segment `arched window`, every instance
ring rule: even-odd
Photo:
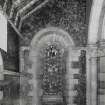
[[[72,46],[74,45],[73,41],[70,37],[68,33],[67,33],[61,29],[50,27],[51,28],[44,29],[40,31],[39,32],[32,41],[29,55],[30,57],[31,62],[33,62],[32,65],[32,70],[34,74],[34,88],[34,103],[38,103],[40,105],[47,105],[48,103],[52,103],[56,105],[67,105],[68,102],[67,97],[69,97],[70,92],[67,92],[67,84],[69,85],[67,79],[67,72],[71,71],[69,69],[70,64],[66,61],[69,60],[70,55],[69,54],[71,47]]]
[[[39,77],[42,77],[39,79],[43,82],[41,82],[41,87],[39,88],[41,88],[43,92],[41,96],[42,96],[42,103],[47,102],[52,102],[50,101],[61,103],[63,105],[67,102],[63,100],[66,100],[66,82],[65,78],[66,74],[66,61],[67,57],[66,59],[67,53],[64,51],[65,50],[58,47],[60,46],[54,43],[51,43],[53,44],[47,46],[46,44],[45,48],[41,49],[42,54],[42,58],[40,58],[40,66],[42,66],[38,69],[42,71]]]

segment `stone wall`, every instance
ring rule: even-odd
[[[0,86],[2,88],[3,92],[3,98],[4,99],[0,100],[0,105],[19,105],[20,101],[19,102],[20,97],[19,99],[20,95],[19,97],[20,91],[19,93],[20,89],[20,79],[18,77],[11,75],[4,75],[4,82],[2,83],[2,87]]]
[[[6,27],[8,27],[7,32],[8,30],[7,35],[7,52],[6,52],[1,49],[0,50],[2,54],[3,57],[4,69],[12,71],[14,71],[18,72],[19,70],[19,38],[17,34],[9,23],[8,22],[8,26]]]
[[[21,31],[23,35],[23,36],[26,40],[26,42],[25,44],[22,40],[21,43],[23,45],[30,45],[30,43],[34,36],[37,32],[44,28],[51,27],[57,27],[62,29],[66,31],[67,31],[74,41],[76,46],[85,45],[86,45],[87,41],[87,33],[86,16],[86,0],[53,0],[48,3],[43,7],[39,10],[34,13],[28,18],[24,20],[22,26]]]
[[[59,38],[58,41],[61,41],[62,44],[64,43],[64,39],[67,46],[68,45],[70,49],[67,49],[70,50],[69,52],[70,52],[70,55],[69,55],[70,57],[67,57],[71,59],[68,59],[68,62],[69,62],[67,66],[68,69],[67,76],[66,76],[66,80],[67,80],[67,91],[66,92],[68,92],[67,96],[68,95],[67,103],[69,103],[69,104],[76,104],[76,105],[80,105],[83,104],[86,105],[86,76],[85,76],[86,75],[86,61],[85,61],[86,59],[85,59],[85,54],[86,54],[85,51],[82,50],[82,52],[81,52],[81,47],[77,48],[76,47],[73,49],[73,48],[70,48],[71,47],[71,44],[73,46],[72,43],[70,43],[70,40],[68,41],[69,37],[66,38],[66,35],[64,34],[65,36],[62,35],[63,34],[63,32],[61,32],[62,34],[59,34],[59,37],[57,37],[58,35],[57,34],[58,34],[58,29],[57,30],[54,28],[56,31],[53,30],[53,31],[49,30],[48,35],[51,36],[51,32],[53,33],[53,31],[56,32],[57,31],[57,33],[55,37],[55,39]],[[22,94],[21,94],[22,104],[21,105],[26,105],[27,102],[29,105],[34,105],[35,103],[37,103],[37,98],[36,98],[37,92],[36,91],[37,90],[38,86],[36,85],[38,81],[37,81],[37,79],[36,79],[36,73],[37,73],[37,70],[38,70],[36,66],[39,65],[36,63],[37,62],[37,57],[39,56],[37,55],[37,49],[39,51],[38,48],[40,48],[40,45],[37,44],[38,41],[39,41],[40,44],[45,45],[43,44],[44,41],[47,43],[47,42],[49,42],[49,39],[48,36],[45,35],[46,34],[48,33],[44,31],[44,32],[41,32],[41,33],[43,37],[46,37],[46,38],[43,38],[43,41],[40,38],[41,38],[40,34],[39,34],[36,36],[36,39],[33,39],[33,42],[32,41],[31,48],[30,47],[21,47],[21,50],[20,50],[20,70],[21,70],[21,72],[26,75],[25,77],[21,77],[21,81],[20,82],[21,83],[21,88],[22,90],[21,90],[22,92],[21,92]],[[28,75],[33,76],[30,78],[30,77],[28,77]],[[37,37],[37,36],[39,36],[40,38]],[[50,38],[53,39],[53,37]],[[43,36],[44,34],[45,36]],[[40,40],[38,40],[39,38]],[[66,41],[65,39],[67,39]],[[69,44],[67,44],[68,42]],[[37,46],[39,47],[37,48]],[[70,49],[72,49],[71,51]],[[80,52],[82,53],[80,54]],[[53,36],[53,34],[52,35]],[[69,35],[67,34],[69,36]],[[62,38],[61,37],[62,36]],[[69,45],[70,44],[70,46]]]

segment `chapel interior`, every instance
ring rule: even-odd
[[[105,26],[105,0],[0,0],[0,9],[7,20],[7,51],[0,48],[1,55],[2,57],[3,65],[0,65],[0,105],[105,105],[105,63]]]

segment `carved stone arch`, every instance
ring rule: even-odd
[[[55,33],[53,32],[60,34],[64,37],[65,40],[66,38],[66,43],[71,43],[71,47],[72,45],[73,47],[74,43],[72,39],[69,34],[65,31],[59,28],[55,27],[48,27],[50,28],[43,29],[38,32],[33,39],[31,43],[31,47],[38,44],[36,44],[42,37],[46,37],[44,36],[51,32],[52,32]]]
[[[98,70],[101,69],[96,65],[100,65],[100,60],[98,60],[97,61],[97,56],[101,59],[102,53],[104,50],[104,43],[103,43],[105,40],[105,30],[104,32],[105,28],[104,29],[105,25],[105,0],[93,0],[92,9],[91,9],[89,25],[88,36],[88,44],[89,44],[87,56],[87,105],[94,105],[101,104],[101,100],[104,96],[105,95],[101,96],[100,96],[98,92],[100,88],[99,87],[101,86],[98,86],[98,82],[96,81],[100,81],[99,79],[100,75],[99,77],[100,74]],[[99,47],[97,42],[99,42],[100,46]],[[99,50],[96,49],[100,48],[99,49]],[[101,49],[102,46],[102,51]]]
[[[104,41],[105,41],[105,12],[103,15],[103,19],[100,21],[102,21],[101,30],[101,40]]]
[[[40,69],[41,64],[40,66],[41,63],[39,63],[39,59],[42,57],[43,59],[44,55],[41,55],[41,51],[45,51],[42,49],[46,49],[46,45],[48,47],[54,45],[56,45],[60,51],[61,56],[64,56],[61,54],[65,54],[66,55],[66,59],[65,62],[69,62],[66,65],[67,72],[71,70],[69,70],[70,68],[70,59],[69,59],[71,55],[70,56],[70,52],[72,52],[72,48],[74,45],[74,43],[69,34],[63,30],[58,28],[50,27],[51,28],[47,28],[42,30],[37,33],[33,39],[30,47],[30,51],[29,56],[30,60],[32,63],[32,68],[33,76],[34,80],[33,78],[34,84],[33,83],[34,87],[34,97],[33,101],[35,101],[32,103],[36,104],[35,103],[40,105],[41,103],[38,101],[41,99],[36,98],[40,96],[41,98],[41,95],[43,91],[40,87],[38,89],[38,86],[40,86],[40,82],[38,81],[41,81],[37,79],[41,77],[39,76],[37,76],[41,73],[39,67]]]
[[[89,23],[88,36],[88,44],[97,44],[95,43],[101,39],[101,37],[102,25],[105,12],[105,1],[103,0],[98,1],[100,0],[93,0],[92,6],[91,10]]]

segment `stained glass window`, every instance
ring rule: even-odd
[[[50,45],[43,49],[43,51],[42,51],[44,55],[45,56],[40,59],[40,60],[42,67],[41,66],[42,72],[40,76],[42,78],[40,78],[42,81],[41,88],[43,89],[43,93],[42,98],[43,102],[50,101],[62,103],[64,103],[67,101],[64,102],[64,100],[66,100],[65,94],[66,86],[65,73],[66,75],[66,54],[64,53],[64,49],[60,49],[58,45],[54,44]]]

